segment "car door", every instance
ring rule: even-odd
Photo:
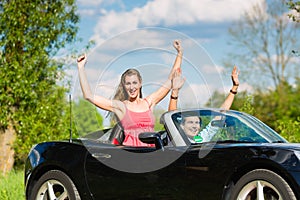
[[[109,199],[113,198],[120,199],[176,199],[182,195],[182,190],[178,188],[182,181],[185,175],[185,160],[182,156],[186,149],[187,148],[181,148],[167,147],[163,150],[157,150],[154,148],[102,146],[89,147],[89,153],[86,158],[85,162],[86,180],[90,190],[95,199]]]
[[[185,153],[186,165],[186,181],[190,183],[190,188],[194,191],[193,193],[194,197],[201,197],[205,196],[207,200],[212,199],[220,199],[224,198],[223,194],[231,180],[231,175],[241,166],[248,162],[248,158],[251,153],[251,151],[244,148],[237,144],[227,144],[209,143],[201,144],[191,148]]]

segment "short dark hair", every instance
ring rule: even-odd
[[[195,111],[189,111],[181,113],[181,119],[182,117],[181,121],[181,124],[184,124],[185,122],[185,118],[188,117],[198,117],[200,121],[200,125],[202,124],[202,120],[200,116],[200,113]]]

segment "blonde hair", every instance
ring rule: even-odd
[[[119,100],[123,102],[123,101],[128,100],[128,93],[126,92],[125,85],[125,77],[128,76],[136,75],[141,83],[142,83],[142,78],[138,70],[131,68],[132,69],[128,69],[122,74],[120,82],[113,97],[114,100]],[[111,123],[112,125],[119,121],[115,113],[110,112],[110,113],[107,114],[110,115]],[[141,86],[139,93],[139,97],[142,98],[142,88]]]
[[[136,75],[141,83],[142,83],[142,78],[138,70],[134,69],[128,69],[122,74],[120,82],[118,86],[115,94],[113,98],[114,100],[118,100],[123,101],[128,100],[128,95],[125,88],[125,77],[128,76]],[[140,98],[142,98],[142,88],[141,86],[139,93]]]

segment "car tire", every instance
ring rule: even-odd
[[[252,171],[251,171],[241,177],[235,185],[232,191],[232,196],[230,199],[235,200],[239,200],[266,199],[264,200],[272,199],[295,200],[297,200],[294,193],[291,188],[288,184],[282,177],[275,173],[269,170],[263,169],[257,169]]]
[[[56,199],[71,200],[80,200],[80,197],[78,191],[75,186],[71,179],[63,172],[58,170],[52,170],[45,173],[45,174],[40,177],[33,187],[32,192],[29,199],[32,200],[52,200]]]

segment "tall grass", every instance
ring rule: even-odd
[[[22,170],[18,170],[14,171],[14,170],[4,176],[2,175],[0,175],[0,199],[3,200],[23,200],[25,199],[24,188],[24,173]]]

